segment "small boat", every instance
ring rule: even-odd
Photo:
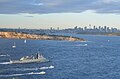
[[[16,45],[14,41],[14,46],[13,44],[12,48],[16,48]]]
[[[51,65],[49,68],[49,69],[53,69],[55,67]]]
[[[37,53],[36,57],[32,56],[28,57],[30,56],[23,57],[18,60],[10,60],[11,63],[14,64],[29,63],[40,62],[48,62],[49,60],[45,58],[41,55],[38,53]]]
[[[42,71],[38,74],[42,74],[42,75],[46,73],[47,72]]]
[[[25,43],[28,41],[24,40],[24,44]]]

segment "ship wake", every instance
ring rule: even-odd
[[[17,68],[5,69],[4,70],[8,71],[12,70],[10,71],[33,71],[42,70],[53,69],[55,67],[53,66],[52,65],[47,67],[43,66],[45,67],[35,68]]]
[[[7,64],[5,65],[9,64],[13,64],[10,62],[1,62],[0,64]]]
[[[43,75],[47,73],[43,71],[39,72],[32,72],[28,73],[16,74],[4,75],[0,75],[0,77],[12,77],[19,76],[32,75]]]
[[[4,57],[11,56],[7,54],[5,55],[6,54],[1,54],[0,57]]]

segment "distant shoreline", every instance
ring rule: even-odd
[[[90,35],[98,35],[111,36],[120,36],[120,32],[116,32],[118,33],[77,33],[77,34]]]
[[[0,32],[0,38],[10,38],[23,39],[32,39],[45,40],[62,40],[75,41],[85,41],[85,39],[81,38],[73,37],[69,36],[57,35],[53,35],[39,34],[31,34],[27,33],[29,34],[25,33],[11,32]]]
[[[120,33],[108,33],[110,34],[106,34],[104,35],[111,36],[120,36]]]

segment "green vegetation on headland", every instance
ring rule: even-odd
[[[0,38],[10,38],[23,39],[32,39],[45,40],[62,40],[75,41],[85,41],[85,39],[81,38],[74,37],[68,36],[57,35],[53,35],[39,34],[33,34],[25,33],[11,32],[0,32]]]

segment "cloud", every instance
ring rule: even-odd
[[[107,3],[118,2],[120,2],[120,0],[101,0],[102,2]]]
[[[28,16],[24,16],[27,17],[33,17],[35,16],[26,15]]]
[[[112,13],[119,14],[120,12],[120,7],[119,3],[120,5],[120,0],[0,0],[0,14],[17,14],[22,13],[37,14],[42,14],[57,13],[70,13],[70,12],[74,13],[78,13],[83,12],[88,10],[92,10],[98,13]]]
[[[8,2],[12,0],[10,0],[0,0],[0,2]]]
[[[35,3],[32,5],[36,5],[41,6],[45,4],[41,3]]]

